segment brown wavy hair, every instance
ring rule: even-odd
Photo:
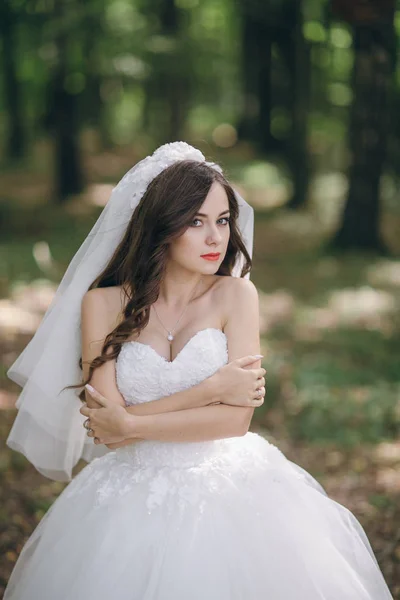
[[[241,252],[245,258],[240,277],[244,277],[251,270],[252,262],[241,236],[237,223],[239,208],[234,191],[224,176],[214,169],[202,162],[190,160],[182,160],[167,168],[152,180],[133,213],[124,235],[108,264],[101,274],[94,280],[88,289],[116,286],[123,286],[128,298],[123,311],[123,319],[106,337],[100,355],[90,362],[88,378],[80,384],[67,386],[67,388],[79,388],[90,382],[94,371],[107,361],[117,358],[123,343],[135,333],[139,333],[149,322],[150,306],[158,300],[160,285],[166,267],[168,247],[175,239],[182,235],[195,217],[214,182],[218,182],[224,189],[228,198],[230,213],[230,236],[225,257],[216,274],[223,276],[231,275],[232,269]],[[85,397],[83,389],[78,397],[83,401]],[[82,370],[82,356],[78,363]]]

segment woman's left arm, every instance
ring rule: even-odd
[[[165,413],[144,416],[128,415],[126,422],[125,433],[126,441],[108,445],[113,448],[129,444],[139,439],[177,442],[204,441],[244,435],[248,430],[254,410],[253,408],[221,404]],[[227,337],[229,362],[247,354],[260,354],[259,327],[259,306],[257,289],[251,281],[247,279],[232,277],[223,290],[224,297],[220,300],[227,309],[227,316],[224,331]],[[250,367],[255,368],[260,367],[260,362],[254,362]]]

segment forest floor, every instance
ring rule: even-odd
[[[364,526],[395,600],[400,599],[400,259],[359,255],[343,256],[326,253],[324,244],[334,229],[334,211],[325,204],[337,206],[336,198],[328,198],[331,179],[326,178],[327,194],[321,195],[321,181],[315,188],[318,192],[308,209],[295,214],[273,205],[280,193],[246,188],[245,181],[241,187],[257,209],[252,279],[259,290],[263,362],[267,372],[267,393],[264,405],[255,412],[252,429],[261,433],[280,448],[286,456],[315,476],[330,496],[350,509]],[[33,334],[52,297],[58,280],[95,219],[92,200],[108,196],[116,169],[107,172],[110,162],[100,157],[86,166],[94,183],[101,172],[103,183],[90,185],[83,202],[73,201],[65,208],[51,207],[36,198],[47,196],[48,185],[41,174],[0,173],[0,189],[9,189],[5,230],[0,247],[0,263],[7,267],[0,275],[0,409],[0,555],[5,557],[0,566],[0,596],[22,545],[65,485],[47,480],[35,471],[22,455],[10,451],[4,444],[16,412],[14,407],[19,388],[5,377],[7,369]],[[387,209],[382,217],[382,231],[393,255],[400,255],[400,213]],[[118,164],[121,169],[129,163],[124,156]],[[104,183],[104,172],[111,182]]]

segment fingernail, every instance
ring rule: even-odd
[[[89,383],[84,386],[91,392],[95,392],[95,390]]]
[[[264,357],[264,355],[263,355],[257,354],[259,355],[254,355],[254,359],[255,358],[259,359]]]

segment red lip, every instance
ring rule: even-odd
[[[209,260],[216,260],[220,257],[220,253],[208,253],[210,254],[201,255],[201,257],[206,259]]]

